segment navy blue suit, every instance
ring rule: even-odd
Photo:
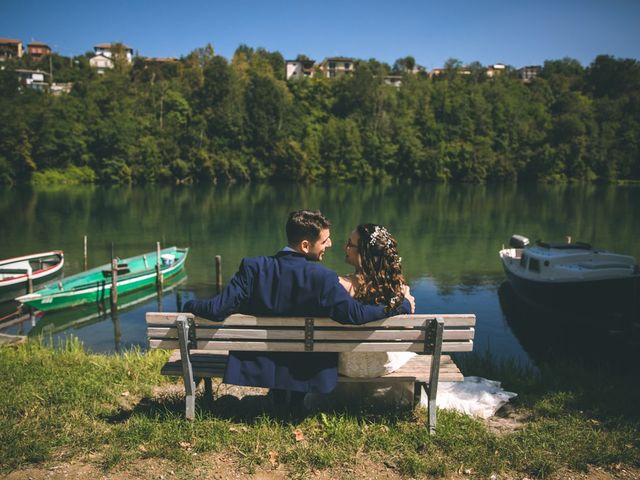
[[[300,316],[329,317],[342,324],[362,324],[392,315],[410,312],[410,306],[407,300],[397,310],[386,314],[383,306],[362,304],[354,300],[340,284],[336,273],[315,262],[310,261],[302,254],[291,251],[280,251],[276,256],[246,258],[241,262],[239,270],[220,294],[209,300],[189,300],[183,310],[204,318],[221,321],[233,312],[255,315]],[[337,353],[282,353],[230,352],[224,379],[225,383],[273,388],[296,391],[326,393],[334,389],[337,381]]]

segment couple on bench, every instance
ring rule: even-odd
[[[363,324],[395,315],[413,313],[415,304],[401,271],[401,262],[396,241],[384,227],[373,224],[361,224],[354,229],[344,247],[346,262],[354,267],[354,274],[340,277],[320,264],[326,250],[333,245],[330,236],[330,222],[318,211],[301,210],[290,213],[286,226],[288,245],[275,255],[247,258],[243,259],[237,272],[220,294],[209,300],[189,300],[183,310],[207,319],[220,321],[234,313],[257,315],[329,317],[342,324]],[[327,394],[336,388],[338,371],[345,376],[376,377],[388,371],[388,365],[392,362],[398,368],[411,357],[414,353],[346,353],[230,352],[223,382],[230,384],[271,388],[276,400],[289,396],[299,403],[306,393]]]

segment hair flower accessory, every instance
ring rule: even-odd
[[[380,237],[387,246],[391,246],[392,243],[390,237],[389,233],[385,227],[376,226],[373,233],[371,233],[369,243],[372,247],[377,242],[379,237]]]

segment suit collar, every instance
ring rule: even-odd
[[[298,252],[291,249],[284,250],[284,249],[276,253],[276,257],[280,258],[285,256],[298,257],[306,259],[306,256],[303,254]]]

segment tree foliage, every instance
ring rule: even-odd
[[[107,183],[184,182],[223,182],[274,179],[305,181],[395,178],[428,181],[486,182],[499,180],[542,181],[592,180],[611,181],[640,179],[640,64],[635,60],[601,55],[586,68],[573,59],[546,61],[540,76],[524,84],[511,68],[489,79],[480,63],[466,64],[450,58],[440,76],[414,75],[415,59],[409,56],[397,60],[392,68],[374,59],[356,62],[355,74],[334,79],[318,77],[284,81],[285,61],[280,53],[240,45],[230,61],[216,54],[209,44],[174,62],[150,63],[138,58],[130,65],[122,57],[115,68],[100,76],[88,66],[88,55],[72,58],[55,55],[39,64],[28,59],[7,62],[0,74],[0,183],[28,182],[37,173],[40,180],[70,172],[84,172],[74,177]],[[14,68],[50,68],[56,82],[71,81],[74,85],[70,95],[54,96],[26,89],[17,82]],[[402,76],[401,87],[387,85],[384,78],[391,73]]]

